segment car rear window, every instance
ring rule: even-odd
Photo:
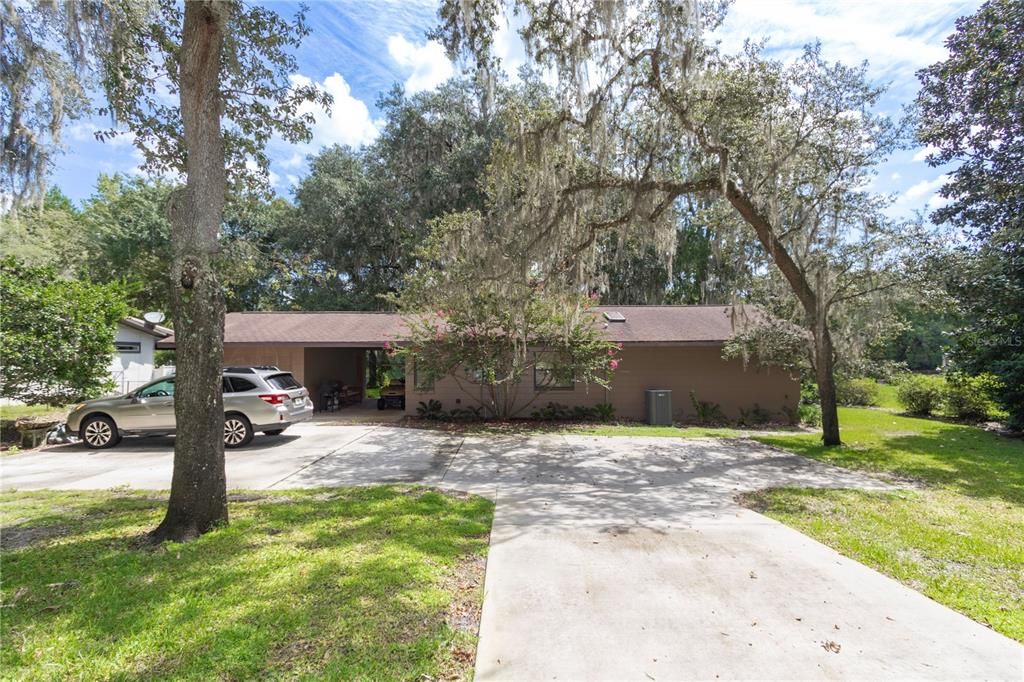
[[[232,377],[228,378],[225,378],[225,382],[230,382],[231,387],[230,392],[240,392],[249,391],[257,388],[256,384],[246,379],[238,377]]]
[[[289,372],[266,377],[266,382],[273,388],[280,390],[293,390],[302,387]]]

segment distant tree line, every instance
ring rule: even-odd
[[[227,206],[222,227],[218,262],[228,310],[329,309],[388,310],[419,264],[434,223],[444,215],[487,209],[486,176],[495,144],[507,137],[501,112],[524,103],[533,106],[552,95],[547,86],[528,80],[518,85],[500,84],[489,112],[483,112],[478,83],[456,77],[433,90],[408,96],[398,86],[378,101],[385,123],[377,141],[359,149],[329,146],[309,158],[309,171],[285,198],[258,192],[241,193]],[[30,266],[50,267],[65,277],[123,285],[131,310],[172,312],[167,271],[171,246],[166,204],[175,184],[156,177],[100,174],[93,195],[76,206],[57,188],[50,188],[40,206],[2,217],[0,253]],[[641,237],[612,233],[602,237],[596,251],[600,301],[611,304],[724,304],[739,300],[759,302],[778,314],[789,315],[779,282],[761,245],[718,201],[687,197],[679,199],[667,255]],[[865,374],[865,364],[904,363],[912,370],[933,370],[940,366],[960,319],[948,298],[937,292],[922,301],[916,294],[859,312],[843,311],[852,334],[839,371],[853,375]]]

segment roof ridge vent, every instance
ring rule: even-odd
[[[621,312],[617,311],[604,311],[603,314],[604,318],[609,322],[615,322],[622,323],[626,321],[625,316]]]

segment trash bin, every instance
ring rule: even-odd
[[[661,389],[659,390],[646,390],[646,407],[647,423],[651,425],[672,425],[672,391]]]

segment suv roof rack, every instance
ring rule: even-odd
[[[270,365],[261,365],[257,366],[232,366],[224,367],[223,371],[233,373],[254,374],[258,371],[280,371],[278,367]]]

